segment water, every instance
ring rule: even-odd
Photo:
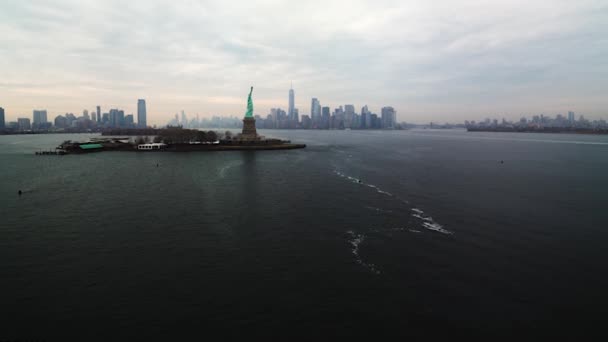
[[[36,150],[52,148],[67,139],[86,139],[89,135],[0,136],[0,206],[2,221],[0,236],[1,322],[0,339],[37,338],[50,340],[79,338],[87,340],[173,338],[186,335],[252,338],[258,336],[314,337],[467,336],[494,337],[541,336],[598,331],[607,312],[608,218],[608,136],[489,133],[422,130],[386,132],[366,131],[267,131],[261,133],[308,144],[307,149],[282,151],[187,153],[141,153],[111,152],[65,156],[33,156]]]

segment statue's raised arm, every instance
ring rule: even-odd
[[[247,111],[245,117],[253,117],[253,104],[252,97],[253,87],[252,85],[248,98]]]

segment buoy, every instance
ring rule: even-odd
[[[22,195],[22,191],[20,189],[18,192],[18,195]]]

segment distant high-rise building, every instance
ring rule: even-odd
[[[134,118],[133,114],[128,114],[130,115],[126,115],[124,119],[124,125],[129,128],[132,128],[134,125]]]
[[[322,123],[320,128],[324,128],[325,129],[329,128],[330,118],[331,118],[330,107],[325,106],[327,107],[322,107],[322,114],[321,123]]]
[[[109,126],[112,127],[123,127],[125,124],[125,119],[124,110],[115,109],[111,109],[109,115]]]
[[[568,120],[570,123],[574,123],[575,121],[575,113],[573,111],[569,111],[568,114]]]
[[[294,111],[295,107],[295,94],[292,86],[291,89],[289,91],[289,95],[288,114],[289,120],[296,120]]]
[[[146,104],[144,99],[139,99],[138,102],[138,106],[137,123],[138,127],[142,128],[146,128],[147,126],[147,117]]]
[[[302,128],[308,129],[312,128],[312,122],[311,118],[307,115],[302,115],[302,117],[301,124]]]
[[[383,107],[381,111],[381,114],[382,128],[385,128],[390,129],[395,128],[396,120],[396,113],[393,107]]]
[[[330,107],[326,106],[327,107],[322,107],[322,117],[325,118],[329,118],[330,116]]]
[[[45,110],[34,110],[33,113],[33,125],[36,127],[42,124],[48,123],[47,122],[47,111]]]
[[[311,108],[310,110],[311,118],[314,118],[315,112],[317,105],[319,102],[317,98],[312,98],[311,103]]]
[[[348,105],[348,104],[344,106],[345,123],[345,127],[349,128],[353,126],[353,119],[355,114],[355,110],[354,105]]]
[[[5,124],[5,113],[4,108],[0,107],[0,129],[4,129],[6,127]]]
[[[112,127],[117,127],[117,114],[118,110],[116,109],[110,109],[109,114],[109,126]]]
[[[370,112],[367,105],[366,105],[362,107],[361,112],[361,117],[360,128],[369,128],[370,123],[371,121]]]
[[[29,130],[31,130],[31,122],[29,118],[18,118],[17,125],[18,123],[18,129],[22,131]]]
[[[182,110],[181,113],[181,125],[185,128],[187,128],[188,124],[188,122],[186,114],[184,110]]]
[[[88,120],[90,119],[88,110],[84,109],[86,110],[83,110],[83,117]]]
[[[55,119],[54,122],[54,126],[57,128],[65,128],[68,126],[66,117],[62,115],[58,115]]]
[[[125,119],[124,110],[120,110],[118,111],[117,122],[117,127],[123,127],[125,122]]]
[[[369,128],[374,128],[372,129],[380,128],[381,126],[380,120],[378,118],[377,114],[372,114],[374,113],[370,114],[370,123]]]
[[[294,119],[293,119],[297,124],[299,121],[299,112],[298,108],[294,108],[293,113]]]
[[[321,106],[319,100],[316,98],[312,98],[311,105],[311,117],[313,124],[314,125],[316,125],[319,121],[320,123],[321,115]]]
[[[101,110],[100,106],[97,106],[96,108],[97,118],[97,122],[100,123],[101,123]]]

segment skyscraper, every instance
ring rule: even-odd
[[[188,126],[188,120],[186,114],[184,110],[182,110],[181,113],[181,125],[185,128],[189,127]]]
[[[134,118],[133,114],[129,114],[124,117],[124,125],[129,128],[135,127],[134,126]]]
[[[330,107],[322,107],[322,124],[320,128],[328,129],[329,128],[330,118],[331,118]]]
[[[67,126],[67,119],[66,117],[62,115],[58,115],[54,120],[54,124],[55,128],[66,128]]]
[[[568,119],[570,123],[574,123],[575,121],[575,113],[571,111],[569,111],[568,114]]]
[[[369,128],[370,122],[371,119],[369,110],[367,105],[366,105],[362,107],[361,112],[361,128]]]
[[[353,125],[353,120],[355,113],[355,109],[354,105],[350,105],[348,104],[344,106],[345,118],[345,127],[348,128],[352,127]]]
[[[138,106],[137,123],[138,127],[142,128],[146,128],[147,126],[147,119],[146,104],[144,99],[139,99],[138,102]]]
[[[316,98],[312,98],[311,105],[311,115],[312,121],[315,126],[320,122],[321,116],[321,106],[319,100]]]
[[[17,122],[18,124],[18,128],[20,131],[24,131],[32,129],[31,128],[30,118],[18,118]]]
[[[33,123],[34,127],[36,127],[42,124],[48,123],[47,122],[47,111],[45,110],[34,110],[33,113]]]
[[[289,91],[289,97],[288,114],[289,120],[295,120],[294,110],[295,106],[295,94],[292,86],[291,89]]]
[[[364,114],[369,114],[370,112],[367,105],[366,105],[362,107],[361,112],[362,116]]]
[[[97,117],[97,122],[100,123],[101,121],[101,111],[100,106],[98,106],[96,107]]]
[[[382,128],[386,128],[390,129],[395,128],[396,118],[396,113],[394,109],[395,108],[388,106],[390,107],[383,107],[381,111],[381,114]]]
[[[4,129],[5,127],[5,115],[4,108],[0,107],[0,129]]]
[[[109,115],[109,123],[111,127],[123,127],[125,123],[125,119],[124,110],[115,109],[111,109]]]

